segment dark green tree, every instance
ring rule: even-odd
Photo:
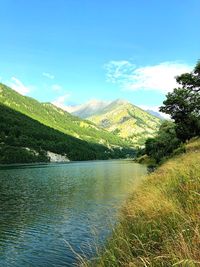
[[[169,114],[174,121],[176,125],[176,132],[179,139],[185,141],[195,136],[200,136],[200,61],[198,61],[197,65],[191,73],[186,73],[176,77],[176,80],[180,87],[174,89],[172,93],[167,93],[166,99],[163,103],[163,106],[160,107],[160,111]]]
[[[164,121],[160,127],[160,128],[156,137],[147,139],[145,145],[145,151],[148,156],[155,159],[156,163],[158,163],[164,158],[169,156],[173,151],[175,149],[180,145],[180,140],[177,138],[175,129],[175,125],[173,122],[169,121]]]

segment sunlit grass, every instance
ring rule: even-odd
[[[82,266],[117,267],[126,266],[161,266],[165,267],[172,266],[200,266],[200,169],[200,140],[196,139],[186,145],[186,153],[175,157],[169,160],[160,167],[153,173],[148,176],[141,186],[137,189],[133,193],[122,210],[120,223],[113,231],[112,236],[108,241],[105,248],[96,262],[89,262],[83,261]]]

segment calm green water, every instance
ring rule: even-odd
[[[146,168],[142,165],[136,164],[130,161],[99,161],[95,162],[80,162],[64,164],[17,166],[0,168],[0,267],[31,267],[72,266],[76,261],[76,257],[68,245],[69,242],[75,251],[90,257],[94,256],[94,243],[102,244],[109,233],[110,227],[117,219],[117,213],[124,200],[128,197],[128,193],[136,186],[146,172]]]

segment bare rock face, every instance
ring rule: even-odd
[[[100,126],[104,128],[109,127],[111,124],[109,120],[108,119],[104,119],[100,122]]]
[[[70,160],[65,156],[58,154],[48,151],[47,154],[47,155],[50,159],[50,162],[69,162]]]

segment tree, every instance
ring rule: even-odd
[[[174,89],[172,93],[167,93],[167,99],[163,102],[163,106],[160,107],[160,111],[165,113],[171,115],[171,117],[174,121],[176,125],[176,129],[177,137],[184,141],[185,141],[195,136],[200,136],[200,62],[199,60],[194,69],[191,73],[186,73],[176,77],[176,80],[180,87]]]
[[[180,145],[180,140],[177,138],[175,130],[175,125],[173,122],[169,121],[164,121],[161,125],[158,132],[157,136],[154,138],[150,138],[146,140],[145,147],[145,151],[148,156],[155,159],[156,163],[158,163],[164,158],[169,156],[173,151],[175,149]]]

